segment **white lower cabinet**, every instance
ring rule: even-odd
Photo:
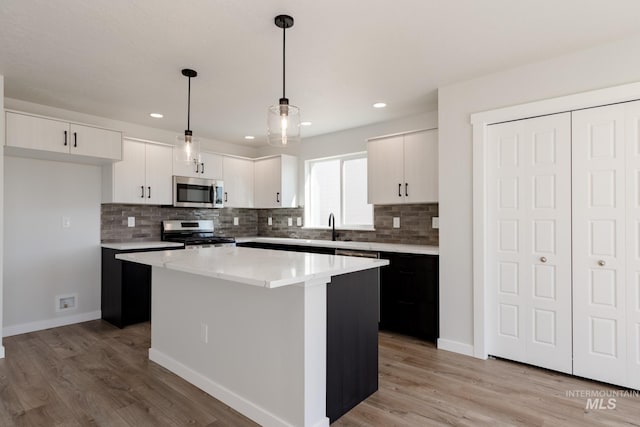
[[[487,191],[488,199],[488,228],[487,267],[490,280],[489,297],[488,346],[489,354],[636,389],[640,386],[640,101],[504,123],[489,126]]]
[[[125,139],[123,143],[123,161],[103,167],[103,203],[127,203],[165,205],[172,204],[172,179],[173,147],[157,144]]]

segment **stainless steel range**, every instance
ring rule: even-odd
[[[232,237],[222,237],[214,235],[214,225],[212,220],[169,220],[167,221],[162,221],[162,226],[161,237],[163,241],[167,241],[183,243],[187,249],[194,248],[228,246],[235,246],[235,239]]]

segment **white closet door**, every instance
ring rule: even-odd
[[[606,382],[620,384],[624,382],[627,362],[625,299],[625,213],[625,138],[625,104],[614,105],[577,111],[572,113],[573,157],[573,322],[574,374]],[[637,234],[633,241],[637,243]]]
[[[640,101],[626,104],[626,113],[625,117],[626,131],[625,138],[626,142],[627,196],[627,225],[626,282],[627,296],[626,300],[627,320],[626,324],[627,342],[627,372],[625,385],[635,389],[640,389],[640,240],[640,106]]]
[[[489,354],[569,373],[572,371],[571,350],[571,178],[571,142],[569,113],[554,115],[488,126],[489,146],[488,214],[490,219],[488,256],[489,260],[491,313],[493,317],[490,321]]]

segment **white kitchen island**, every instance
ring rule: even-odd
[[[116,255],[120,260],[152,265],[152,310],[150,359],[168,369],[264,426],[328,426],[327,403],[327,285],[342,286],[339,279],[357,274],[371,274],[371,270],[389,264],[386,260],[232,247],[134,253]],[[377,285],[377,283],[356,285],[369,287]],[[333,319],[333,330],[340,319]]]

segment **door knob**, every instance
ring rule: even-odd
[[[599,260],[598,263],[599,266],[605,266],[606,264],[607,263],[603,260]]]
[[[540,258],[540,260],[542,263],[546,263],[547,262],[547,258],[543,256],[543,257]]]

